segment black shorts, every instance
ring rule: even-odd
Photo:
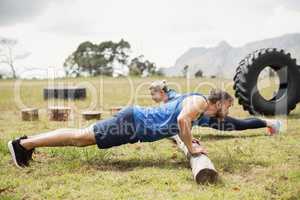
[[[92,129],[95,135],[97,145],[100,149],[109,148],[114,146],[118,146],[123,144],[132,143],[138,142],[139,140],[135,133],[135,127],[133,115],[133,108],[131,107],[127,107],[118,112],[116,115],[109,119],[99,121],[95,123],[92,127]]]

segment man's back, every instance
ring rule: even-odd
[[[182,101],[187,97],[193,95],[201,95],[196,93],[191,93],[189,94],[184,94],[177,97],[165,104],[155,107],[146,107],[134,106],[133,111],[135,125],[136,129],[136,133],[142,142],[149,142],[161,139],[161,138],[168,137],[175,135],[179,133],[177,122],[177,118],[180,113],[182,109]]]

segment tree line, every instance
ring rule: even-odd
[[[92,76],[103,75],[107,75],[111,76],[115,67],[118,66],[124,67],[128,67],[130,75],[141,75],[145,73],[149,75],[159,74],[157,67],[155,63],[145,59],[143,55],[138,56],[130,59],[131,46],[129,42],[122,39],[119,42],[107,41],[102,42],[98,44],[90,42],[91,41],[82,42],[72,54],[65,59],[64,66],[67,76],[73,76],[78,77],[84,74]]]
[[[155,63],[148,60],[142,55],[130,59],[131,46],[129,42],[122,39],[118,42],[108,41],[104,41],[98,44],[87,41],[81,43],[72,54],[67,57],[63,63],[63,66],[67,76],[73,76],[78,77],[84,74],[91,76],[104,75],[112,75],[116,66],[122,68],[127,67],[129,70],[129,75],[133,75],[137,76],[144,75],[162,75],[158,69]],[[20,59],[24,59],[31,54],[27,52],[23,54],[16,54],[17,50],[18,40],[7,38],[0,38],[0,63],[8,66],[11,70],[12,78],[17,78],[15,62]],[[2,78],[1,73],[0,78]]]

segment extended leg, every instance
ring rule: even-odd
[[[267,127],[271,130],[269,134],[273,134],[279,132],[281,125],[280,121],[276,120],[261,119],[252,117],[253,118],[239,119],[228,116],[223,120],[217,119],[219,118],[213,117],[203,116],[201,119],[195,122],[197,125],[205,127],[210,127],[218,130],[229,131],[245,130],[250,129],[254,129]]]
[[[89,129],[57,129],[57,130],[36,135],[27,139],[24,139],[20,141],[20,143],[25,149],[29,150],[38,147],[45,147],[66,146],[75,146],[82,147],[96,144],[94,133],[90,131],[87,130]]]
[[[81,147],[95,144],[96,142],[95,136],[93,132],[89,127],[84,129],[60,129],[53,131],[40,134],[26,138],[22,137],[18,139],[14,140],[8,142],[8,147],[11,154],[14,162],[16,166],[21,167],[28,166],[31,159],[31,155],[34,148],[39,147],[44,147],[67,146],[76,146]]]
[[[241,130],[254,129],[267,127],[268,126],[268,122],[264,120],[257,118],[238,119],[228,116],[223,120],[220,120],[216,118],[211,117],[209,120],[209,127],[220,130],[228,131]]]

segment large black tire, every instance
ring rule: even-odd
[[[277,50],[276,48],[259,49],[250,54],[240,62],[234,77],[234,85],[235,95],[238,99],[239,104],[243,105],[243,109],[248,111],[251,114],[275,115],[288,114],[295,108],[300,98],[300,86],[296,86],[300,83],[300,74],[299,67],[296,63],[296,59],[291,58],[291,55],[283,50]],[[263,97],[262,97],[257,88],[257,83],[258,77],[261,71],[267,67],[270,67],[277,72],[279,79],[279,89],[276,95],[271,100],[267,100]]]

